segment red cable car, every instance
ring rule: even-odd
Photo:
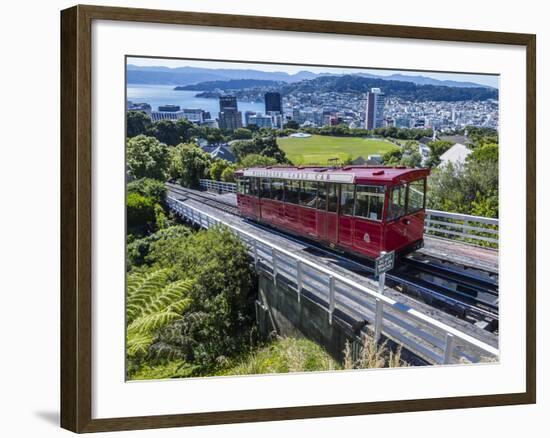
[[[331,247],[373,259],[379,256],[381,251],[395,251],[400,254],[409,253],[423,246],[426,182],[430,170],[396,167],[347,166],[342,168],[314,167],[274,167],[241,169],[235,173],[237,180],[237,199],[240,212],[244,216],[289,232],[325,243]]]

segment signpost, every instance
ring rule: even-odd
[[[393,251],[387,253],[383,250],[375,261],[375,275],[378,276],[379,286],[379,293],[383,294],[385,286],[385,273],[391,270],[394,266],[395,256],[395,252]]]

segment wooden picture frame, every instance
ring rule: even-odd
[[[536,36],[529,34],[478,31],[266,17],[89,6],[76,6],[61,12],[61,426],[75,432],[91,432],[264,421],[447,409],[536,403],[536,233],[536,161],[535,150],[536,128]],[[521,393],[327,405],[170,415],[92,419],[92,255],[92,164],[91,147],[92,117],[91,62],[91,28],[93,20],[105,20],[304,32],[478,43],[525,46],[526,50],[527,155],[526,268],[526,391]]]

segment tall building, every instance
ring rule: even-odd
[[[264,94],[265,104],[265,113],[268,114],[271,112],[277,112],[282,113],[282,101],[280,93],[276,92],[268,92]]]
[[[366,114],[365,121],[365,128],[369,130],[383,126],[384,114],[383,116],[384,108],[384,102],[385,98],[383,93],[381,92],[380,88],[372,88],[370,92],[367,93]]]
[[[227,96],[220,96],[219,101],[220,112],[219,113],[219,120],[218,124],[220,129],[225,130],[234,130],[242,127],[242,115],[240,111],[238,111],[237,104],[237,100],[235,96],[225,95]]]
[[[237,111],[237,100],[236,96],[228,95],[224,95],[226,96],[220,96],[219,99],[219,104],[220,112],[224,112],[232,110]]]

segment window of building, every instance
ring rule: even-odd
[[[344,184],[341,186],[340,209],[340,215],[353,215],[354,203],[355,195],[354,197],[355,189],[355,184]]]
[[[328,211],[331,212],[337,212],[338,204],[338,186],[335,184],[330,183],[329,185],[328,183],[328,198],[327,196],[328,204]]]
[[[406,213],[406,183],[398,186],[393,187],[391,190],[389,201],[388,220],[393,220],[398,218],[402,216]]]
[[[317,183],[313,182],[302,181],[301,183],[300,200],[300,204],[304,206],[314,208],[316,207],[317,187]]]
[[[425,199],[426,183],[426,179],[420,179],[422,180],[413,181],[408,184],[408,200],[407,213],[413,213],[417,211],[421,210],[425,208]]]
[[[384,202],[384,186],[375,186],[357,185],[356,190],[355,216],[363,217],[372,220],[381,221],[383,212]]]
[[[318,195],[317,208],[320,210],[326,210],[327,202],[327,183],[322,182],[318,184]]]
[[[285,202],[295,204],[299,203],[300,181],[286,180],[284,186]]]
[[[260,195],[262,198],[269,199],[271,198],[270,187],[270,179],[266,178],[262,178],[260,182]]]
[[[284,197],[284,184],[282,179],[273,179],[271,182],[271,199],[275,200],[280,201],[282,202]]]

